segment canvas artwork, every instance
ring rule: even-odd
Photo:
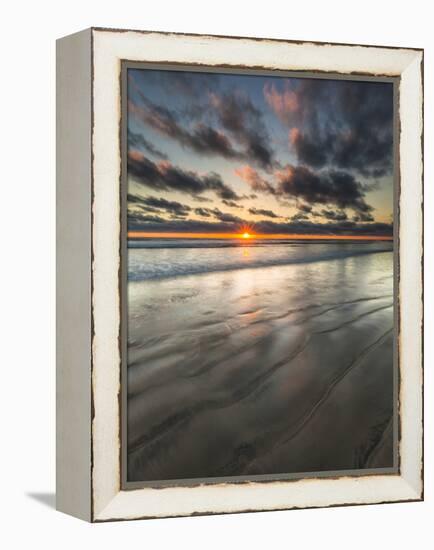
[[[211,72],[132,65],[127,68],[124,128],[126,204],[126,297],[127,355],[125,361],[126,481],[137,483],[190,480],[253,479],[395,472],[397,467],[396,446],[398,430],[393,238],[395,161],[394,82],[390,80],[243,72]]]

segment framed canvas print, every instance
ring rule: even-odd
[[[423,496],[422,232],[423,176],[423,51],[412,49],[128,31],[93,28],[57,41],[57,184],[57,505],[59,510],[93,522],[116,520],[422,500]]]

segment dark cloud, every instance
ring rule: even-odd
[[[292,221],[287,224],[281,224],[265,221],[259,224],[258,232],[269,233],[284,233],[307,234],[313,234],[335,236],[344,235],[365,236],[369,235],[391,237],[393,233],[393,228],[392,224],[373,222],[375,223],[358,224],[352,221],[333,222],[323,223],[316,223],[308,221]],[[258,230],[255,223],[255,231]]]
[[[352,217],[354,222],[372,222],[374,221],[374,217],[369,213],[360,213]]]
[[[185,143],[198,152],[216,154],[229,159],[238,159],[243,158],[243,155],[238,151],[234,149],[232,144],[226,135],[219,131],[211,127],[201,123],[197,123],[191,134],[188,132],[185,138]]]
[[[234,224],[244,224],[245,222],[240,218],[229,213],[225,213],[220,211],[216,208],[213,215],[219,220],[223,222],[226,222]]]
[[[327,157],[326,150],[322,145],[318,146],[318,142],[313,139],[311,139],[309,135],[301,133],[297,128],[290,132],[290,140],[297,153],[297,158],[303,163],[316,168],[322,168],[327,162]]]
[[[179,116],[174,112],[164,107],[156,105],[147,99],[141,94],[143,105],[139,106],[130,101],[128,105],[130,114],[134,114],[138,118],[144,123],[160,133],[199,153],[211,155],[218,155],[228,159],[241,159],[245,156],[235,149],[227,136],[221,132],[211,127],[199,122],[192,128],[185,127],[180,123]]]
[[[222,203],[223,203],[228,206],[234,208],[242,209],[243,207],[243,206],[233,201],[228,200],[224,199],[223,198]]]
[[[148,227],[156,227],[156,224],[160,225],[161,230],[161,224],[165,224],[169,221],[159,216],[152,216],[138,212],[128,212],[128,230],[143,230]]]
[[[137,213],[137,209],[138,210],[143,213],[143,212],[155,214],[160,214],[162,213],[161,209],[148,205],[143,202],[143,197],[135,194],[128,193],[127,197],[128,205],[128,215],[132,214]]]
[[[143,198],[141,196],[130,193],[128,193],[127,197],[128,205],[136,205],[140,206],[142,204],[142,200]]]
[[[343,211],[338,211],[323,209],[320,215],[326,218],[327,219],[337,221],[344,221],[348,219],[348,218],[347,214]]]
[[[297,205],[299,210],[305,213],[310,213],[312,210],[312,206],[307,204],[299,204]]]
[[[134,132],[128,131],[128,149],[138,149],[144,150],[151,154],[155,157],[160,159],[167,160],[167,155],[159,150],[150,142],[142,135]]]
[[[194,196],[196,196],[208,191],[214,192],[219,198],[230,200],[238,200],[241,198],[228,186],[223,182],[218,174],[211,172],[203,176],[191,171],[186,171],[179,168],[166,161],[155,163],[137,151],[133,150],[128,153],[128,174],[138,182],[152,189],[165,190],[174,190]]]
[[[197,208],[193,211],[197,214],[204,217],[213,217],[219,221],[237,224],[241,224],[244,223],[242,219],[229,213],[223,213],[220,209],[216,208]]]
[[[191,198],[196,202],[203,203],[208,203],[212,202],[212,199],[207,197],[196,195]]]
[[[248,212],[254,215],[259,215],[271,218],[278,218],[281,216],[279,216],[272,211],[270,210],[262,209],[258,209],[254,207],[253,207],[248,210]]]
[[[271,169],[274,163],[274,154],[269,145],[271,141],[264,123],[261,111],[255,107],[248,96],[234,91],[233,92],[220,95],[211,94],[211,105],[215,109],[219,122],[224,129],[228,131],[238,144],[242,145],[245,151],[246,158],[264,169]]]
[[[172,201],[162,198],[152,197],[154,196],[146,197],[142,197],[134,196],[134,203],[139,206],[143,207],[148,208],[158,209],[158,212],[162,210],[173,215],[180,217],[184,217],[190,213],[191,209],[188,205],[182,204],[176,201]],[[128,196],[128,201],[130,201],[131,195]]]
[[[309,218],[308,214],[307,214],[303,212],[299,212],[297,213],[291,217],[291,221],[294,222],[305,220],[308,220]]]
[[[347,123],[347,128],[339,133],[335,131],[336,141],[331,152],[332,162],[339,167],[356,170],[365,177],[380,177],[391,173],[393,158],[393,85],[388,83],[348,83],[340,89],[339,101],[342,108],[343,118]]]
[[[203,208],[195,208],[194,211],[197,215],[204,217],[211,217],[212,215],[212,211],[211,209]]]
[[[152,102],[137,88],[136,92],[140,100],[140,105],[131,100],[128,104],[129,114],[133,115],[144,123],[160,133],[177,141],[182,145],[202,154],[222,156],[227,159],[247,160],[269,171],[275,162],[273,150],[268,146],[271,141],[262,118],[262,113],[254,106],[249,97],[235,92],[219,96],[214,93],[208,93],[209,103],[205,108],[192,105],[188,112],[179,113]],[[214,115],[217,123],[223,130],[218,129],[205,121],[211,113]]]
[[[391,173],[393,160],[393,87],[391,83],[321,80],[297,80],[297,85],[278,90],[274,84],[264,87],[264,96],[269,105],[282,122],[290,128],[289,139],[300,163],[316,168],[321,168],[326,166],[356,172],[365,177],[377,178]]]
[[[341,209],[349,207],[358,213],[369,214],[373,209],[365,200],[366,187],[358,181],[349,172],[334,170],[315,171],[305,166],[295,166],[289,165],[275,172],[274,176],[277,181],[277,186],[271,183],[250,166],[247,165],[235,170],[236,174],[254,190],[274,195],[284,205],[286,199],[292,199],[305,201],[298,208],[307,213],[311,212],[313,204],[334,204]]]
[[[369,213],[374,209],[365,201],[365,193],[362,185],[350,173],[334,170],[315,172],[304,166],[288,166],[276,174],[278,181],[278,192],[283,195],[287,195],[302,200],[311,205],[318,204],[333,204],[342,209],[349,207],[358,213]]]

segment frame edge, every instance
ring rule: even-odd
[[[84,520],[91,522],[91,223],[91,29],[56,40],[56,289],[56,509]]]
[[[125,491],[117,491],[105,504],[97,510],[94,521],[112,521],[126,519],[142,519],[152,517],[174,517],[178,515],[199,515],[227,513],[234,513],[246,511],[254,511],[255,508],[232,509],[228,506],[225,511],[218,511],[216,506],[213,511],[204,509],[198,511],[194,511],[190,513],[181,513],[177,514],[165,513],[164,510],[159,513],[151,515],[127,514],[125,506]],[[315,504],[300,506],[286,506],[278,509],[287,509],[303,507],[309,508],[314,507],[337,506],[361,504],[377,504],[385,502],[416,501],[423,500],[423,480],[421,486],[419,483],[413,484],[415,471],[413,462],[412,475],[409,480],[407,476],[394,476],[399,487],[395,487],[399,494],[395,492],[394,496],[384,500],[380,498],[376,501],[365,502],[348,499],[348,502],[342,503],[337,499],[332,499],[332,504]],[[423,50],[403,48],[391,48],[402,51],[405,55],[405,68],[403,59],[399,70],[401,75],[420,55],[423,59]],[[113,35],[122,32],[139,32],[137,31],[120,31],[95,28],[96,35],[108,34],[109,30]],[[264,511],[268,508],[263,508],[257,507],[256,511]],[[421,363],[417,363],[414,368],[421,369]],[[161,36],[167,33],[155,33],[151,31],[150,34],[155,34]],[[418,190],[421,183],[419,179],[416,182]],[[420,467],[423,476],[423,462]],[[254,41],[254,39],[246,38],[246,41]],[[421,131],[423,136],[423,120],[422,122]],[[416,413],[415,421],[420,420]],[[114,54],[114,49],[110,51],[110,55]],[[423,168],[423,160],[419,160]],[[314,44],[310,42],[301,42],[308,44]],[[168,33],[167,34],[173,35],[176,33]],[[281,41],[290,43],[292,41]],[[190,496],[193,497],[193,490]],[[197,37],[202,35],[193,35]],[[268,39],[259,39],[265,41]],[[421,389],[418,386],[417,391]],[[151,501],[153,499],[150,493]],[[418,224],[420,220],[418,217]]]

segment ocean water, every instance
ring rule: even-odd
[[[146,241],[131,243],[128,253],[127,465],[129,481],[148,481],[347,471],[393,467],[396,442],[394,388],[393,246],[390,242],[214,241]]]
[[[128,279],[134,281],[168,278],[185,275],[263,267],[317,262],[343,259],[355,256],[392,251],[393,247],[392,242],[382,241],[359,242],[353,241],[346,242],[338,241],[313,241],[287,240],[271,241],[255,239],[245,241],[224,239],[220,240],[192,239],[188,240],[170,239],[144,239],[129,242],[128,263]]]

